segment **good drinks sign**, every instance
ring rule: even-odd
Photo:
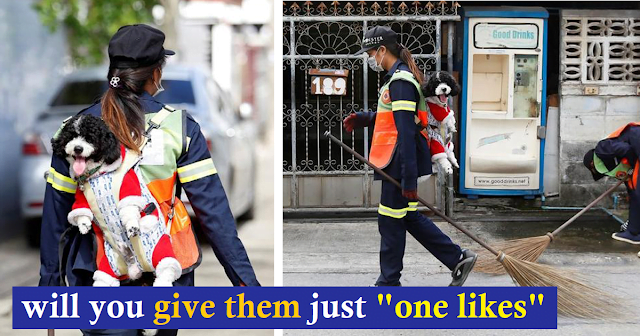
[[[538,48],[538,38],[539,30],[537,25],[533,24],[479,23],[474,26],[474,47],[484,49],[534,49]]]

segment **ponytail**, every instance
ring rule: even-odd
[[[411,54],[407,48],[402,46],[402,49],[400,50],[400,54],[399,56],[402,61],[407,64],[410,70],[420,85],[422,85],[424,81],[424,76],[422,72],[421,72]]]
[[[116,137],[120,143],[129,149],[139,153],[143,142],[145,122],[144,116],[145,112],[142,108],[139,102],[139,96],[143,93],[145,84],[152,76],[155,69],[164,65],[165,59],[163,58],[157,63],[150,66],[139,68],[110,68],[108,74],[109,87],[102,97],[101,104],[102,118]]]
[[[422,72],[421,72],[411,54],[407,48],[401,44],[397,43],[394,45],[388,45],[387,48],[393,55],[397,57],[408,66],[411,72],[414,76],[420,85],[422,85],[424,81],[424,76]]]

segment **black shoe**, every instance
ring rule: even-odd
[[[462,252],[461,259],[455,267],[452,272],[452,281],[449,286],[462,286],[465,282],[469,274],[473,268],[477,259],[477,254],[467,249],[463,249]]]
[[[389,285],[385,284],[381,284],[375,283],[374,285],[370,285],[370,287],[387,287],[387,286],[391,287],[395,286],[402,287],[402,286],[401,282],[396,283],[398,284]]]

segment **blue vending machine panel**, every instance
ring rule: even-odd
[[[460,118],[461,142],[460,193],[467,195],[538,195],[543,193],[544,135],[546,103],[547,30],[548,12],[542,8],[504,7],[492,8],[466,8],[464,14],[464,48],[462,86],[462,100]]]

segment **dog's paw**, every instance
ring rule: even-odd
[[[453,174],[453,169],[450,165],[449,167],[445,167],[444,169],[445,173],[447,176]]]
[[[448,153],[447,155],[448,159],[452,165],[454,167],[458,169],[460,168],[459,165],[459,164],[454,154],[455,153]]]
[[[87,234],[91,229],[91,224],[85,225],[82,224],[78,226],[78,228],[81,234]]]
[[[437,160],[438,163],[442,172],[444,172],[445,175],[449,175],[453,173],[453,171],[452,166],[447,157],[444,157]]]
[[[141,235],[140,234],[140,228],[137,223],[133,224],[131,224],[127,223],[126,225],[125,223],[127,237],[130,238]]]
[[[85,216],[79,216],[77,219],[76,223],[81,234],[86,234],[91,230],[92,224],[91,220],[89,217]]]

